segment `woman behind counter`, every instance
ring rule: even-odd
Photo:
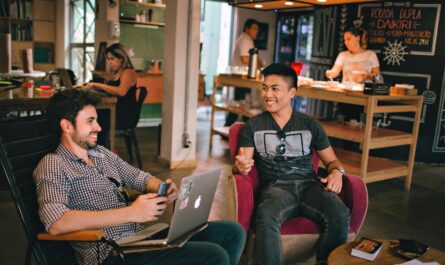
[[[128,129],[130,126],[131,119],[128,118],[133,115],[137,115],[136,86],[137,78],[135,70],[125,47],[121,44],[115,43],[106,48],[107,62],[113,74],[112,78],[105,83],[90,82],[81,87],[84,89],[94,89],[101,90],[118,97],[116,108],[116,130],[121,130]],[[109,145],[109,132],[107,132],[109,128],[109,120],[106,120],[109,115],[103,115],[100,110],[98,113],[99,117],[103,125],[102,141],[100,138],[99,143],[108,147]]]
[[[379,62],[375,52],[371,50],[366,50],[366,42],[364,29],[359,28],[347,28],[344,33],[344,42],[348,50],[342,52],[338,55],[333,67],[331,70],[326,71],[326,77],[331,78],[337,77],[342,70],[343,74],[342,83],[346,83],[350,82],[357,83],[363,83],[367,80],[371,80],[376,77],[379,77],[380,71]]]

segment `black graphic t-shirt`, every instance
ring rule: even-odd
[[[312,149],[318,150],[323,150],[330,146],[328,138],[321,124],[316,120],[304,114],[293,111],[291,118],[282,130],[268,111],[249,119],[240,136],[239,147],[255,147],[254,157],[255,163],[259,171],[260,179],[263,184],[270,181],[278,179],[297,179],[314,178],[316,175],[312,165]]]

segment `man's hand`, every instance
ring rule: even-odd
[[[132,221],[138,223],[150,221],[157,221],[164,211],[167,205],[168,198],[163,196],[158,197],[156,193],[149,193],[141,195],[129,206],[131,210],[132,218],[131,216]]]
[[[326,178],[320,178],[320,182],[327,184],[325,188],[325,190],[337,193],[340,193],[342,188],[342,174],[337,170],[332,170]]]
[[[254,161],[255,160],[246,158],[244,152],[243,148],[240,148],[238,155],[235,158],[235,166],[239,173],[243,175],[247,175],[251,170],[254,164]]]
[[[170,180],[172,179],[168,179],[165,181],[168,185],[169,183],[169,187],[167,191],[167,200],[168,198],[167,204],[169,204],[176,200],[178,195],[178,190],[176,185]]]

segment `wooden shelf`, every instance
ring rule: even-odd
[[[8,10],[7,14],[13,17],[4,17],[0,18],[0,32],[7,32],[11,33],[11,39],[12,43],[11,52],[11,56],[12,66],[23,66],[21,50],[29,48],[33,49],[35,51],[42,47],[43,42],[49,53],[51,59],[45,62],[34,61],[34,69],[45,71],[54,69],[55,55],[54,51],[55,47],[56,34],[55,27],[55,10],[56,0],[48,1],[26,0],[26,5],[16,5],[16,14]],[[6,3],[12,3],[16,1],[2,1]],[[6,8],[11,10],[11,5],[7,5]]]
[[[33,20],[31,19],[26,19],[14,18],[10,18],[11,22],[16,23],[32,23]]]
[[[408,175],[408,165],[388,159],[380,158],[369,156],[368,159],[368,165],[365,177],[360,174],[361,166],[361,160],[363,154],[345,150],[340,148],[334,148],[334,152],[344,167],[347,173],[353,175],[362,177],[366,183],[370,183],[387,179],[400,177]]]
[[[146,3],[142,3],[134,1],[121,1],[121,4],[128,4],[140,6],[156,8],[165,9],[166,7],[166,5],[164,4]]]
[[[234,75],[226,74],[220,74],[216,80],[215,81],[217,86],[226,86],[241,87],[253,89],[262,90],[263,81],[254,79],[249,79],[245,76]]]
[[[222,135],[226,137],[228,137],[229,133],[229,131],[230,127],[228,126],[226,127],[219,127],[211,129],[212,133],[213,134],[217,134]]]
[[[246,116],[247,117],[251,117],[255,116],[259,114],[257,111],[250,110],[250,111],[245,109],[244,107],[237,107],[229,106],[225,104],[214,104],[213,106],[216,111],[223,111],[233,113],[240,115]]]
[[[161,22],[138,22],[133,20],[121,19],[120,20],[121,24],[122,23],[138,25],[156,26],[161,27],[165,27],[165,23]]]
[[[378,128],[373,130],[372,128],[371,135],[370,149],[374,149],[388,147],[404,145],[410,145],[413,141],[413,136],[412,134],[400,131],[383,128]],[[350,141],[362,144],[364,141],[364,127],[350,125],[341,123],[337,121],[320,121],[328,136],[336,138]]]

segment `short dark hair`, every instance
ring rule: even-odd
[[[250,18],[246,20],[243,27],[243,31],[245,31],[250,28],[253,26],[251,25],[257,24],[255,25],[259,25],[259,22],[257,20]]]
[[[264,69],[263,68],[262,74],[266,77],[270,75],[275,75],[280,76],[284,78],[288,84],[290,89],[291,88],[293,87],[297,88],[298,78],[298,77],[295,72],[290,66],[283,64],[277,63],[273,63],[275,64],[271,64]]]
[[[83,90],[75,89],[67,89],[57,93],[51,97],[48,105],[46,109],[49,125],[55,134],[59,136],[61,135],[60,120],[65,119],[74,124],[79,111],[81,111],[84,107],[88,105],[95,106],[98,104],[100,99],[98,95],[93,94],[92,92]]]

